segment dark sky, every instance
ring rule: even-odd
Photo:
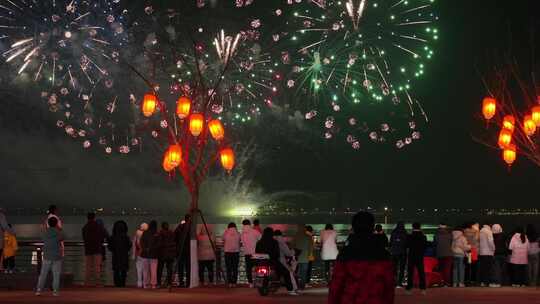
[[[509,174],[497,151],[488,149],[472,141],[471,135],[479,126],[477,118],[481,100],[485,94],[478,71],[489,70],[488,57],[493,53],[508,51],[511,45],[515,54],[529,54],[531,33],[539,29],[540,9],[535,0],[502,1],[484,0],[439,0],[441,23],[441,35],[434,64],[426,70],[428,76],[424,78],[417,93],[432,120],[423,136],[423,140],[402,151],[389,147],[365,144],[359,153],[337,143],[329,145],[308,134],[260,128],[245,133],[254,136],[265,159],[254,172],[255,180],[268,192],[284,190],[299,190],[311,192],[330,192],[341,198],[343,204],[360,207],[369,204],[389,205],[395,207],[529,207],[538,205],[535,193],[540,187],[540,170],[524,158],[519,158]],[[143,205],[158,195],[163,204],[173,205],[177,194],[147,156],[116,157],[107,160],[104,156],[81,152],[79,147],[60,135],[47,119],[47,114],[31,104],[30,97],[4,97],[0,115],[2,146],[0,153],[0,164],[5,170],[0,181],[0,204],[7,207],[22,206],[37,206],[54,201],[67,205],[83,202],[86,206],[93,201],[108,200],[124,204]],[[56,171],[39,171],[19,170],[23,168],[60,168]],[[131,192],[121,196],[117,192]]]

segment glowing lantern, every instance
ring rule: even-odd
[[[220,157],[221,163],[224,169],[228,171],[230,171],[234,168],[235,162],[235,158],[233,150],[230,148],[226,148],[220,151]]]
[[[179,98],[177,102],[177,111],[176,109],[177,114],[180,119],[183,119],[189,115],[191,107],[191,100],[187,97],[183,96]]]
[[[503,154],[503,158],[506,163],[510,166],[515,162],[517,156],[516,147],[515,145],[511,145],[504,149]]]
[[[172,166],[171,166],[169,162],[168,163],[166,159],[164,159],[163,162],[163,167],[164,171],[166,171],[168,173],[174,170],[176,168]]]
[[[532,110],[532,120],[535,122],[536,126],[540,126],[540,106],[534,106]]]
[[[142,112],[145,117],[149,117],[153,115],[156,109],[157,105],[157,98],[153,93],[149,93],[144,95],[142,107]]]
[[[483,101],[483,106],[482,108],[483,114],[486,120],[490,120],[491,119],[495,116],[496,112],[496,101],[495,99],[490,97],[486,97]]]
[[[200,135],[202,132],[204,124],[204,116],[201,114],[194,113],[196,114],[191,114],[189,124],[189,129],[192,135],[196,137]]]
[[[220,120],[214,119],[209,122],[208,127],[212,136],[215,140],[220,141],[224,138],[224,134],[225,132],[222,124]]]
[[[526,115],[524,118],[523,126],[525,133],[529,136],[533,136],[536,131],[536,124],[533,119],[531,115]]]
[[[515,120],[514,116],[510,115],[508,115],[504,117],[503,122],[503,128],[509,130],[510,132],[514,132],[515,126]]]
[[[504,149],[510,145],[512,140],[512,133],[510,130],[506,129],[502,129],[499,136],[498,143],[500,148],[503,149]]]
[[[164,157],[164,167],[166,162],[168,167],[176,168],[181,164],[182,160],[182,151],[180,146],[176,144],[175,145],[171,145],[167,150]]]

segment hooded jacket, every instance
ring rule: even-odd
[[[474,248],[478,249],[479,245],[479,230],[475,228],[478,226],[474,224],[472,228],[468,228],[464,230],[464,235],[467,240],[467,241],[472,248]]]
[[[294,255],[294,251],[290,249],[285,240],[282,236],[276,236],[275,239],[278,243],[279,247],[280,255],[279,259],[282,264],[283,265],[287,268],[289,268],[287,261],[287,257],[293,257]]]
[[[142,248],[141,247],[140,240],[143,234],[148,228],[148,224],[144,223],[142,223],[139,228],[136,232],[132,240],[132,256],[133,260],[136,260],[138,256],[139,257],[140,257]]]
[[[158,258],[164,260],[174,260],[177,256],[177,249],[175,233],[170,230],[162,230],[158,234],[159,249],[158,254]]]
[[[216,258],[214,250],[212,244],[215,240],[213,235],[209,236],[206,232],[202,232],[197,235],[198,247],[198,259],[201,261],[214,261]]]
[[[485,224],[481,230],[480,229],[479,244],[479,255],[482,256],[493,256],[495,253],[496,248],[494,242],[493,234],[490,226],[486,225]]]
[[[467,252],[471,250],[471,246],[469,244],[462,231],[457,230],[452,232],[453,239],[452,246],[452,250],[454,257],[465,257]]]
[[[409,247],[409,258],[419,258],[424,257],[424,255],[427,245],[427,239],[426,237],[421,230],[413,230],[413,232],[408,236],[407,245],[408,249]]]
[[[512,252],[509,261],[511,264],[524,265],[528,265],[528,257],[529,241],[525,236],[525,242],[522,242],[520,233],[515,233],[510,241],[509,248]]]
[[[227,228],[223,234],[224,250],[225,253],[238,253],[240,250],[240,244],[241,238],[240,234],[236,228],[235,227],[233,228]]]
[[[242,241],[244,255],[251,255],[255,254],[255,250],[257,243],[261,238],[261,233],[254,229],[249,225],[244,225],[242,229],[241,238],[241,243]]]
[[[299,231],[296,235],[294,239],[294,248],[298,250],[299,252],[298,259],[298,263],[308,263],[309,261],[309,257],[312,250],[312,240],[311,235],[308,235],[306,231],[302,228],[304,227],[299,227]]]
[[[404,227],[400,228],[401,227],[398,227],[392,231],[390,239],[390,251],[392,255],[403,255],[407,253],[407,239],[408,237],[407,232]]]
[[[326,261],[327,260],[334,260],[336,259],[338,254],[338,250],[336,242],[337,238],[337,232],[334,230],[323,230],[320,234],[320,240],[322,244],[321,255],[321,259]]]
[[[448,257],[452,257],[453,255],[452,247],[453,239],[452,232],[447,227],[442,226],[438,230],[435,236],[436,249],[436,253],[438,258]]]

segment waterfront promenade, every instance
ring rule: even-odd
[[[183,289],[175,289],[173,293],[163,290],[118,289],[110,288],[73,288],[62,290],[60,297],[53,297],[50,293],[46,293],[40,297],[36,297],[31,291],[0,291],[0,303],[4,304],[49,303],[61,304],[68,303],[92,304],[97,303],[132,304],[157,304],[188,303],[207,304],[211,303],[232,304],[299,303],[320,304],[327,303],[327,289],[309,289],[302,296],[294,297],[286,295],[283,291],[270,297],[259,297],[254,289],[240,288],[232,290],[216,287],[214,288],[201,288],[189,290]],[[483,288],[469,288],[463,289],[442,288],[428,290],[428,295],[423,296],[416,293],[411,296],[406,296],[402,290],[398,290],[395,304],[453,304],[457,303],[464,304],[518,304],[540,303],[540,289],[528,288],[524,289],[504,288],[499,289]]]

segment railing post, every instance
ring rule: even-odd
[[[42,262],[42,249],[41,249],[38,244],[36,249],[37,253],[37,270],[38,276],[41,272]]]

